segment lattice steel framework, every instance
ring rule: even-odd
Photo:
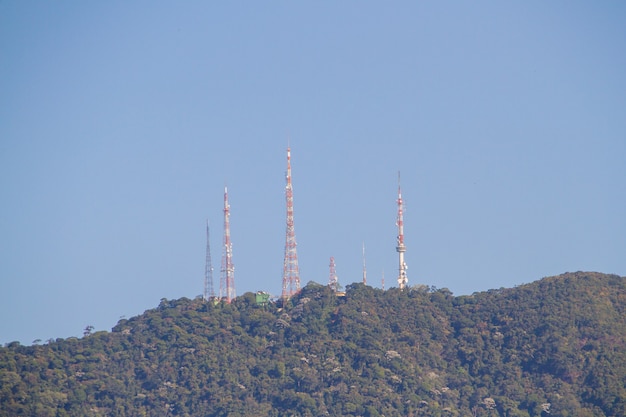
[[[339,288],[338,275],[337,277],[335,261],[334,257],[330,256],[329,273],[329,287],[333,292],[337,292]]]
[[[230,234],[230,208],[228,200],[228,194],[227,187],[225,187],[224,196],[224,226],[223,249],[223,253],[221,267],[220,292],[220,298],[229,303],[236,297],[234,278],[234,266],[232,258],[232,244]]]
[[[211,259],[210,242],[210,238],[209,223],[207,219],[206,232],[206,247],[205,270],[204,288],[203,299],[206,301],[215,297],[214,287],[213,282],[213,268]]]
[[[287,211],[286,222],[286,239],[284,257],[284,262],[282,284],[282,299],[287,300],[300,290],[300,279],[297,252],[297,246],[294,225],[294,218],[293,195],[291,172],[291,158],[290,149],[288,146],[287,153],[286,192],[285,190]]]

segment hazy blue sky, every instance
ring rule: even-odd
[[[409,283],[449,288],[456,295],[521,284],[568,271],[589,270],[626,275],[626,2],[614,1],[433,2],[303,1],[232,2],[2,1],[0,13],[0,343],[81,335],[86,325],[107,331],[123,316],[130,317],[157,306],[161,298],[197,297],[203,290],[206,220],[210,220],[216,288],[221,255],[223,186],[228,184],[237,295],[262,289],[280,295],[285,235],[284,175],[288,140],[292,150],[296,232],[302,282],[328,283],[330,256],[334,256],[341,285],[361,281],[361,244],[365,242],[369,283],[379,287],[383,270],[388,288],[397,278],[396,213],[397,171],[402,172]]]

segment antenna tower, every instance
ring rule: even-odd
[[[400,172],[398,172],[398,196],[397,203],[398,207],[397,222],[398,231],[396,251],[398,252],[399,258],[399,265],[398,286],[401,290],[404,289],[408,281],[407,272],[407,266],[404,257],[406,250],[404,242],[403,221],[403,203],[400,184]]]
[[[330,273],[329,278],[329,284],[328,284],[331,290],[336,293],[338,290],[338,278],[336,272],[334,256],[333,258],[331,255],[330,260],[329,269]]]
[[[226,300],[229,304],[236,296],[234,284],[234,265],[232,261],[232,245],[230,235],[230,207],[228,201],[228,196],[227,187],[225,187],[224,196],[224,227],[223,252],[221,268],[220,291],[220,298]]]
[[[204,290],[203,297],[204,301],[208,301],[210,299],[215,297],[214,287],[213,282],[213,268],[211,260],[210,246],[210,242],[209,223],[207,219],[206,234],[206,252],[205,271]]]
[[[288,146],[287,151],[287,162],[286,185],[286,205],[287,209],[286,224],[286,237],[283,274],[282,291],[282,299],[287,300],[300,290],[300,282],[298,262],[294,224],[293,191],[291,177],[291,160],[290,149]]]
[[[362,247],[363,261],[363,270],[362,281],[364,285],[367,285],[367,273],[366,268],[365,251],[365,247],[364,242]]]

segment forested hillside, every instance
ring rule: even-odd
[[[215,304],[196,299],[162,300],[158,307],[139,316],[119,322],[111,332],[97,332],[84,337],[50,341],[45,345],[21,346],[16,341],[0,349],[0,415],[5,416],[308,416],[583,416],[626,416],[626,279],[620,276],[577,272],[544,279],[527,285],[455,297],[448,290],[420,287],[384,291],[358,284],[348,285],[345,297],[338,297],[326,287],[311,282],[286,306],[257,304],[254,293],[246,293],[230,304]]]

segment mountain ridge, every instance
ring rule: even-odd
[[[257,414],[272,416],[345,415],[359,416],[452,415],[543,416],[626,416],[626,279],[620,276],[590,272],[574,272],[546,278],[512,288],[503,288],[456,297],[448,290],[423,286],[383,291],[359,283],[346,286],[346,297],[339,297],[328,288],[310,281],[286,307],[275,304],[258,305],[254,293],[246,293],[229,304],[204,302],[200,299],[161,300],[159,306],[133,318],[120,320],[111,332],[97,332],[81,338],[59,339],[46,345],[24,346],[14,343],[0,349],[0,412],[4,415],[70,416],[95,415],[120,416],[239,416]]]

